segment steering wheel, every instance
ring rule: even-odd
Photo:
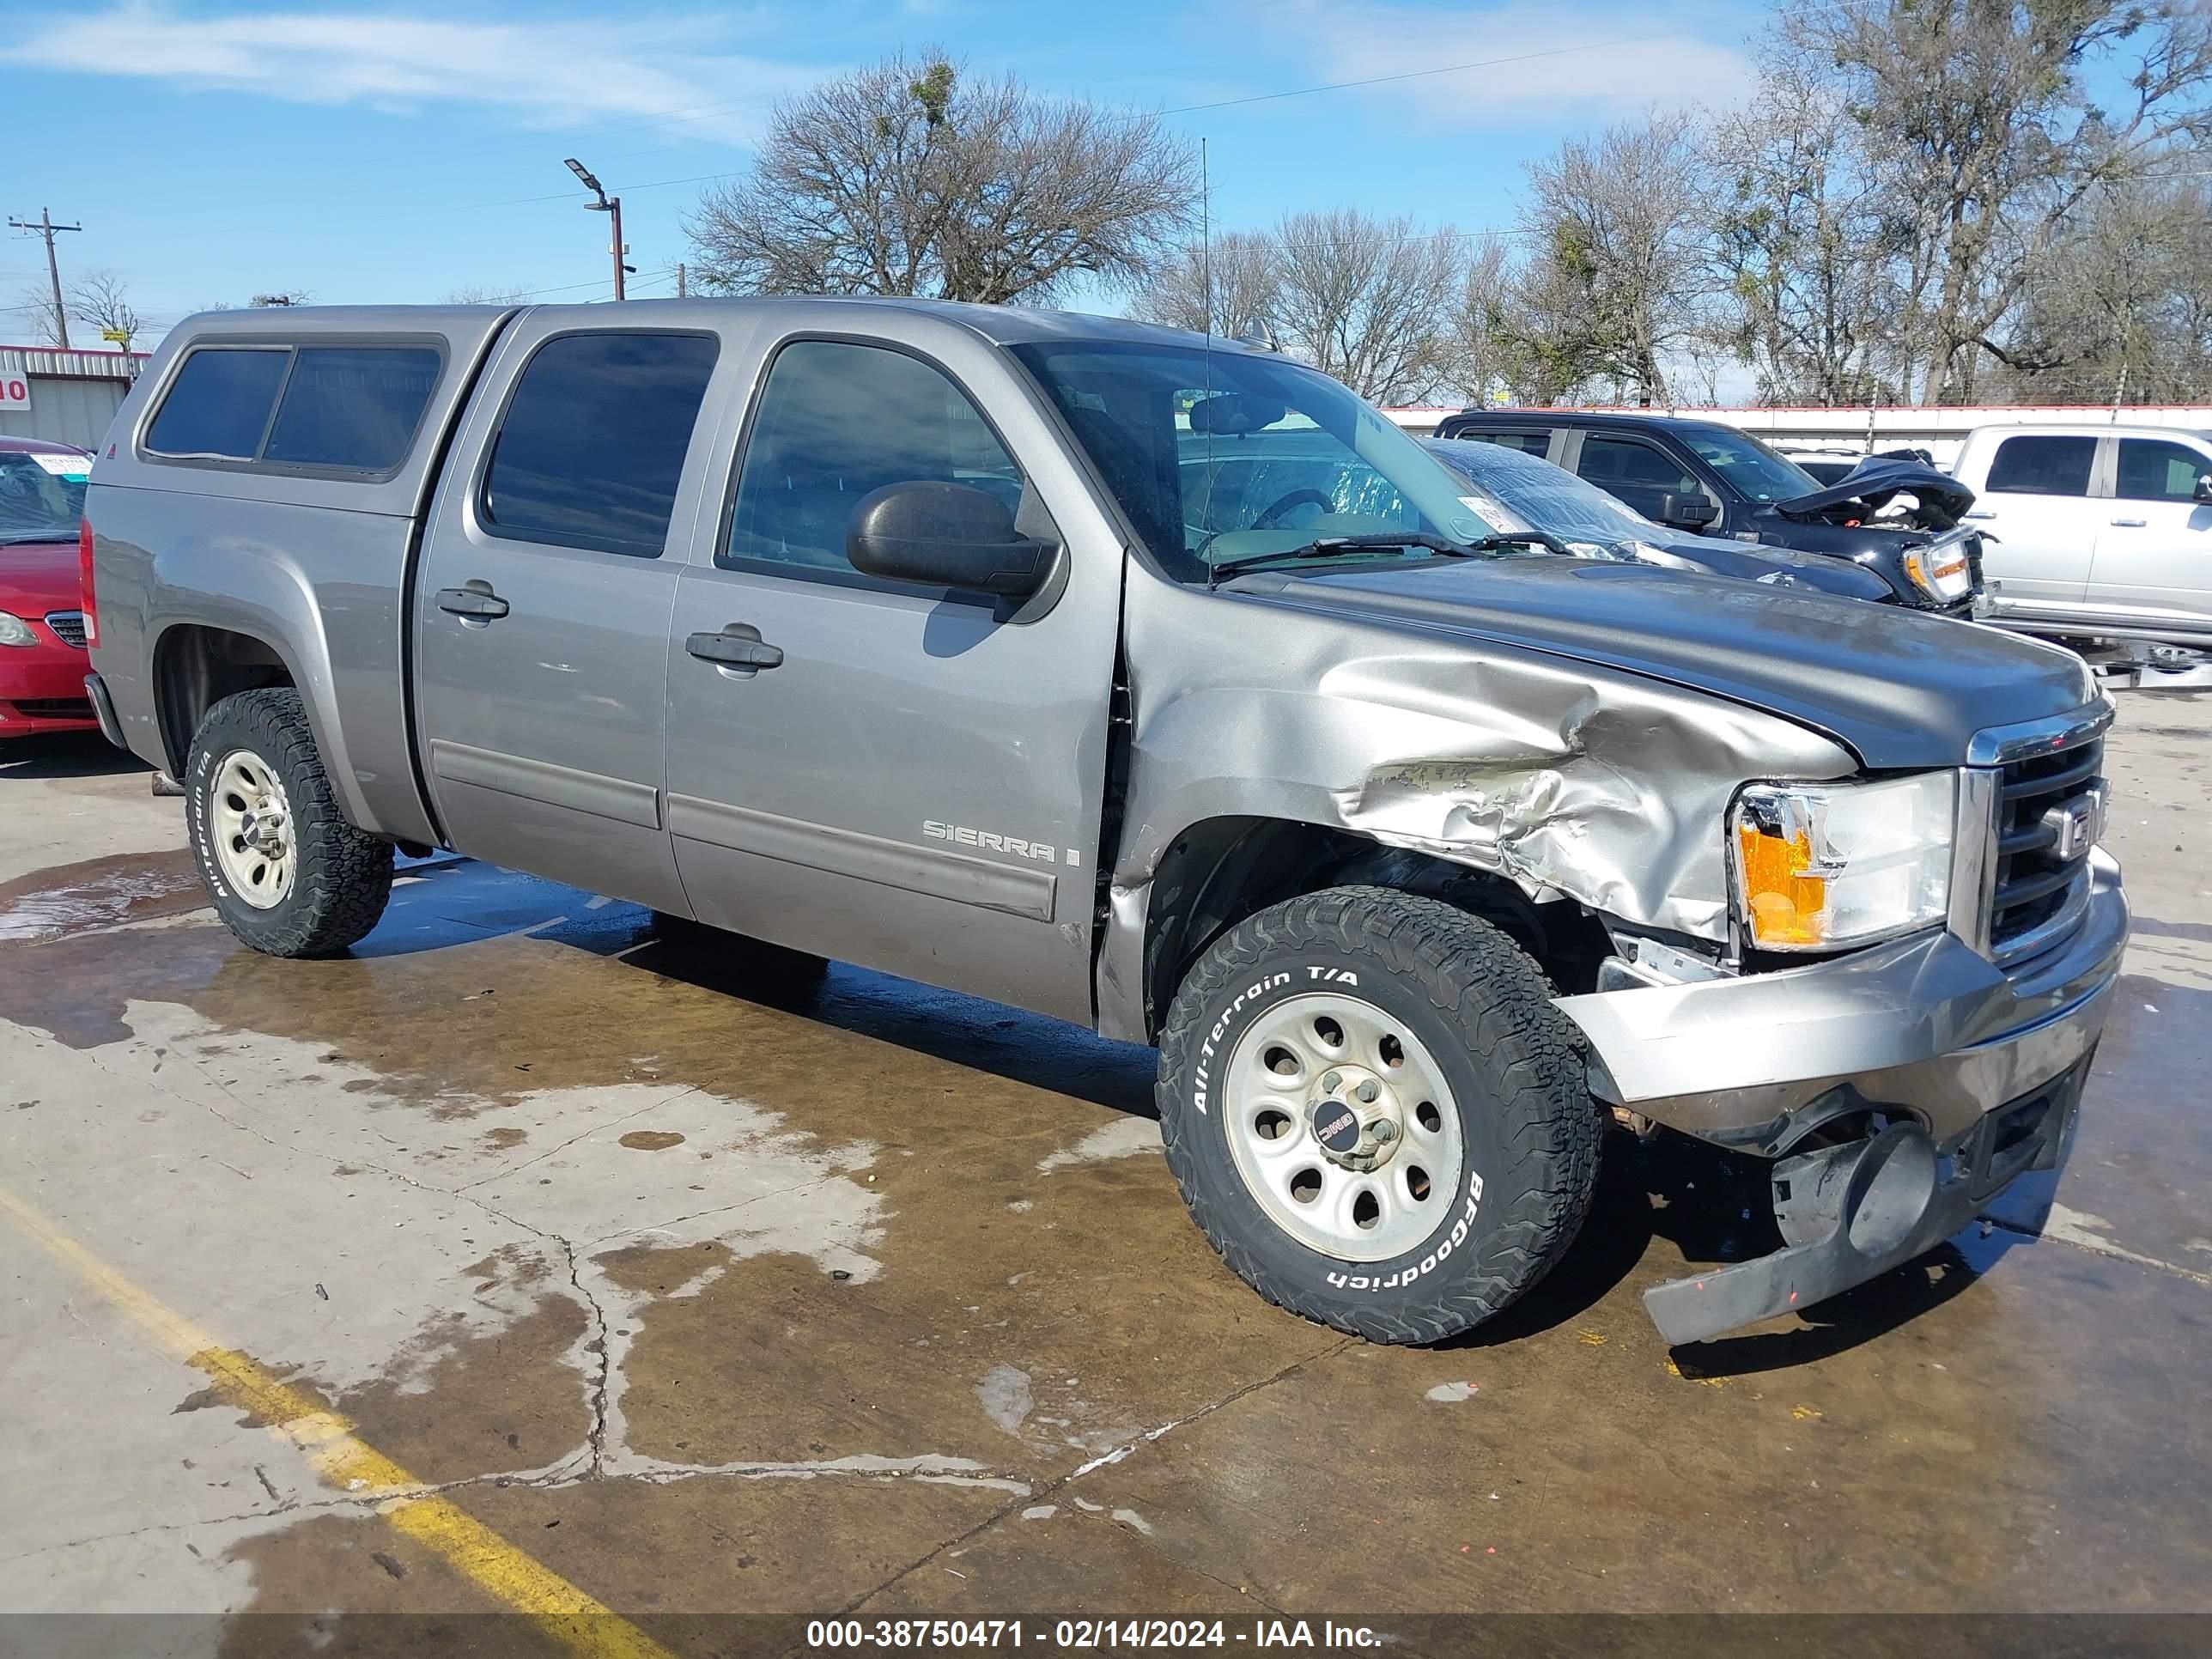
[[[1310,503],[1331,511],[1334,505],[1332,498],[1316,489],[1306,486],[1287,493],[1256,516],[1249,528],[1256,529],[1274,528],[1277,517],[1296,507]]]

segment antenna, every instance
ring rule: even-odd
[[[1210,248],[1210,184],[1206,139],[1201,137],[1201,276],[1205,318],[1205,331],[1207,337],[1209,353],[1213,319],[1213,293],[1211,279]]]
[[[1205,335],[1203,396],[1209,404],[1212,394],[1211,383],[1213,312],[1213,292],[1211,276],[1210,241],[1210,178],[1206,138],[1200,137],[1201,189],[1201,278]],[[1215,472],[1212,413],[1209,406],[1205,447],[1206,522],[1211,523],[1214,507]],[[1216,583],[1211,560],[1207,561],[1207,585],[1210,591]],[[1215,538],[1209,534],[1207,545]]]

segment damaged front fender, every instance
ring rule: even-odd
[[[1146,584],[1133,596],[1131,761],[1100,972],[1102,1029],[1140,1038],[1146,1029],[1145,937],[1158,906],[1151,884],[1186,828],[1218,818],[1276,819],[1346,831],[1386,846],[1415,850],[1509,879],[1534,901],[1567,897],[1622,921],[1721,942],[1727,938],[1729,897],[1723,824],[1734,793],[1749,779],[1847,777],[1858,763],[1841,744],[1779,716],[1601,665],[1283,605],[1257,605],[1254,627],[1223,629],[1224,606]]]

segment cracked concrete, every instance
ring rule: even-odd
[[[2212,744],[2198,706],[2134,701],[2113,745],[2114,836],[2146,926],[2045,1236],[2033,1193],[1889,1280],[1724,1345],[1669,1355],[1639,1312],[1641,1289],[1727,1252],[1736,1217],[1728,1163],[1611,1144],[1599,1216],[1556,1276],[1473,1341],[1443,1354],[1373,1349],[1281,1315],[1230,1277],[1189,1226],[1152,1149],[1149,1055],[999,1009],[840,967],[818,1006],[793,1011],[735,995],[726,962],[652,939],[636,909],[449,859],[417,866],[356,958],[309,964],[258,958],[193,913],[61,915],[47,890],[93,890],[22,831],[1,777],[0,867],[39,924],[0,944],[0,1181],[138,1285],[353,1419],[361,1438],[591,1594],[643,1622],[687,1612],[1236,1612],[2205,1607],[2212,1557],[2203,1501],[2212,1452],[2197,1396],[2212,1352],[2212,1289],[2201,1266],[2212,1136],[2178,1084],[2212,1061],[2212,884],[2201,841]],[[480,1594],[379,1523],[377,1498],[331,1491],[158,1355],[80,1282],[9,1243],[0,1267],[0,1610],[85,1607],[256,1614],[274,1646],[330,1640],[333,1613],[469,1611]],[[103,857],[163,856],[117,777],[44,779],[40,809],[124,819]],[[99,892],[148,891],[125,866]]]

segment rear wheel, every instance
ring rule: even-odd
[[[1545,1274],[1577,1234],[1595,1188],[1602,1120],[1586,1087],[1577,1036],[1534,963],[1496,927],[1440,902],[1375,888],[1345,888],[1292,900],[1241,922],[1199,958],[1179,990],[1162,1038],[1158,1100],[1168,1158],[1196,1222],[1226,1263],[1270,1300],[1304,1316],[1377,1341],[1439,1341],[1491,1318]]]
[[[300,694],[291,688],[264,688],[227,696],[209,710],[192,744],[183,784],[189,837],[202,877],[217,911],[235,935],[255,949],[280,957],[312,957],[339,954],[373,930],[389,898],[393,848],[357,829],[344,817],[316,748]]]

